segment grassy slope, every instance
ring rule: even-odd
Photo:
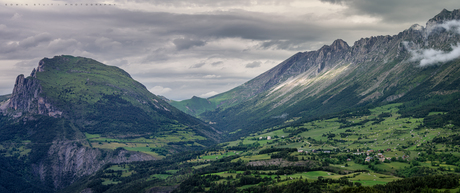
[[[37,72],[37,79],[39,79],[43,88],[42,95],[46,97],[56,108],[65,112],[70,118],[74,119],[82,131],[93,134],[110,134],[120,135],[146,133],[152,134],[157,132],[168,131],[173,128],[181,128],[197,135],[201,135],[206,137],[212,135],[213,131],[198,120],[185,114],[178,110],[148,91],[143,85],[133,79],[124,71],[116,67],[108,66],[91,59],[78,57],[66,56],[62,56],[51,59],[44,58],[44,72]]]

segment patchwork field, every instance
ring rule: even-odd
[[[318,120],[302,124],[301,126],[292,127],[288,127],[281,129],[272,128],[252,135],[237,141],[229,142],[227,146],[236,146],[239,144],[247,145],[256,143],[261,146],[268,147],[297,148],[305,151],[309,151],[321,149],[326,150],[340,149],[361,150],[387,150],[385,149],[400,150],[404,149],[411,150],[415,150],[420,144],[428,142],[437,136],[448,136],[455,133],[447,125],[445,128],[433,129],[418,129],[423,122],[422,118],[401,118],[401,115],[397,113],[401,104],[398,103],[370,109],[370,115],[362,116],[352,116],[345,118],[334,118],[323,120]],[[443,113],[441,112],[432,112],[432,114]],[[384,156],[390,156],[388,152]],[[442,145],[437,148],[444,148]],[[289,119],[287,122],[293,121]],[[266,138],[270,135],[270,139]]]
[[[113,150],[120,147],[130,151],[136,151],[145,153],[153,156],[159,158],[161,158],[168,154],[173,152],[169,151],[171,143],[183,143],[182,146],[203,146],[195,141],[206,140],[204,137],[197,135],[191,130],[186,129],[182,128],[176,128],[171,131],[158,133],[158,134],[148,136],[147,138],[144,136],[102,136],[98,134],[93,134],[85,133],[86,137],[88,141],[91,145],[91,147],[105,149],[111,149]],[[155,151],[155,149],[161,149],[162,152]]]

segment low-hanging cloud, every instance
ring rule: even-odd
[[[447,31],[454,30],[459,34],[460,34],[460,21],[458,20],[450,20],[452,21],[448,21],[444,23],[437,25],[438,26],[443,28],[447,30]]]
[[[420,66],[423,67],[451,61],[460,57],[460,46],[452,46],[452,51],[448,52],[443,51],[439,50],[429,49],[423,49],[413,50],[409,49],[409,50],[412,55],[412,59],[411,57],[410,61],[420,61]]]
[[[409,42],[403,42],[404,46],[413,56],[408,60],[413,62],[420,61],[420,66],[422,67],[444,63],[451,61],[455,59],[460,58],[460,45],[451,45],[452,50],[448,51],[436,50],[431,48],[429,49],[413,49],[409,44]],[[443,28],[448,31],[453,31],[460,34],[460,21],[456,20],[452,20],[431,27],[431,29],[426,29],[429,31],[426,33],[431,33],[434,29],[439,28]]]

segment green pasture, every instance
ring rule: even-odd
[[[310,172],[306,172],[299,174],[289,175],[289,177],[299,177],[301,176],[308,179],[318,179],[319,176],[326,177],[331,175],[331,173],[330,172],[322,171],[312,171]]]
[[[238,153],[239,154],[241,154],[241,151],[230,151],[226,152],[224,151],[221,151],[217,152],[208,152],[207,155],[204,155],[200,156],[200,159],[209,160],[213,160],[220,159],[224,157],[235,155]]]
[[[31,149],[26,147],[32,141],[28,140],[24,140],[19,143],[8,143],[0,144],[0,150],[4,150],[6,152],[4,153],[0,153],[0,155],[7,156],[5,157],[16,156],[21,156],[28,155],[31,151]]]
[[[108,179],[102,178],[103,182],[100,184],[104,185],[117,184],[121,182],[119,181],[113,181],[110,179]]]
[[[410,167],[410,164],[408,163],[399,162],[395,161],[396,162],[387,163],[383,163],[375,165],[376,168],[388,171],[394,172],[395,170],[399,170],[404,168],[405,167]]]
[[[153,174],[155,175],[151,175],[150,178],[167,179],[165,178],[167,178],[173,175],[167,174]]]
[[[132,151],[142,152],[153,156],[157,158],[162,158],[165,156],[161,156],[156,153],[151,151],[151,148],[162,147],[167,147],[169,142],[186,142],[200,140],[205,140],[206,138],[195,134],[192,130],[180,130],[180,127],[176,127],[173,131],[167,132],[161,132],[157,135],[147,138],[143,137],[131,138],[133,137],[127,138],[126,136],[114,137],[103,137],[98,134],[93,134],[85,133],[86,138],[90,143],[92,148],[109,149],[113,150],[117,148],[122,147],[127,150]],[[194,142],[193,146],[194,145],[202,145]],[[186,145],[192,145],[187,143]]]
[[[252,161],[267,160],[271,159],[270,156],[271,155],[266,154],[263,154],[259,155],[255,155],[247,156],[243,156],[237,159],[231,161],[234,162],[235,160],[235,162],[239,159],[240,159],[244,161]]]
[[[335,165],[336,164],[331,164],[330,166],[344,169],[351,170],[369,170],[368,166],[366,165],[364,165],[358,164],[353,161],[349,161],[345,163],[349,165],[346,167],[341,167],[346,165],[345,164]]]
[[[208,163],[208,164],[199,165],[191,167],[194,169],[198,169],[209,166],[210,165],[212,164]]]
[[[358,175],[352,178],[349,178],[350,181],[354,182],[358,182],[362,183],[363,186],[370,186],[378,184],[385,184],[389,182],[391,182],[395,180],[401,179],[401,178],[393,176],[376,173],[370,172],[372,173],[361,173]]]

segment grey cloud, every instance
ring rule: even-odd
[[[249,63],[244,66],[247,68],[256,68],[261,66],[261,62],[258,61],[254,61],[256,62]]]
[[[183,14],[161,13],[138,13],[134,14],[128,11],[121,10],[119,14],[122,21],[120,23],[124,28],[128,24],[142,26],[157,26],[152,32],[161,35],[179,35],[189,37],[191,36],[199,39],[212,37],[217,38],[237,37],[245,39],[270,40],[273,39],[293,39],[305,41],[309,40],[318,39],[322,35],[331,33],[328,29],[321,28],[319,24],[312,21],[291,20],[287,18],[280,17],[274,20],[272,15],[260,13],[256,13],[239,10],[235,10],[223,12],[212,12],[204,14]]]
[[[218,66],[224,63],[222,62],[224,61],[219,61],[211,63],[212,66]]]
[[[219,6],[228,7],[237,5],[242,6],[247,6],[252,5],[256,3],[260,5],[273,5],[288,4],[294,0],[264,0],[260,1],[236,0],[229,1],[227,0],[196,0],[192,1],[188,0],[133,0],[134,2],[141,3],[147,3],[157,5],[161,5],[179,7],[198,7],[207,6],[214,7]],[[118,0],[114,2],[117,2],[122,3],[126,1]]]
[[[201,62],[196,64],[195,64],[190,67],[191,68],[200,68],[206,64],[205,62]]]
[[[187,38],[177,38],[179,39],[174,39],[173,42],[178,50],[183,50],[188,49],[192,47],[196,47],[203,46],[207,43],[206,42],[201,40],[195,40]]]
[[[187,70],[183,71],[175,69],[158,69],[150,71],[141,73],[136,73],[130,74],[134,77],[141,79],[157,78],[162,79],[170,77],[174,79],[175,80],[183,80],[188,79],[204,81],[210,81],[207,79],[203,79],[204,75],[205,76],[210,74],[199,71],[195,71]],[[234,79],[241,80],[251,78],[238,73],[239,74],[230,74],[226,72],[219,71],[213,75],[218,76],[219,81],[220,80],[225,79],[236,80]]]
[[[336,4],[343,4],[343,2],[348,1],[346,0],[321,0],[319,1],[324,2]],[[348,0],[349,1],[351,0]]]
[[[345,5],[349,8],[345,12],[349,15],[367,15],[379,17],[383,18],[387,22],[399,22],[409,22],[416,21],[425,22],[445,8],[458,8],[458,0],[440,0],[435,3],[431,0],[387,0],[383,1],[377,0],[320,0],[320,1],[329,3]]]
[[[267,49],[268,48],[274,47],[278,49],[285,49],[290,47],[292,45],[289,42],[281,40],[268,40],[270,41],[265,41],[262,43],[261,43],[260,47]]]
[[[42,58],[36,58],[38,59],[31,60],[27,60],[21,61],[15,64],[16,67],[21,68],[26,68],[31,70],[32,72],[32,69],[38,66],[38,61]]]
[[[206,75],[202,77],[204,78],[209,79],[215,78],[218,78],[222,76],[218,75],[215,75],[214,74],[210,75]]]
[[[11,94],[13,89],[13,86],[11,85],[0,85],[0,94],[1,92],[0,96],[3,95]]]
[[[50,42],[47,48],[50,51],[58,53],[58,52],[62,52],[67,53],[71,52],[76,49],[78,49],[79,42],[77,40],[73,39],[62,39],[58,38]]]
[[[164,48],[159,48],[155,50],[149,50],[149,52],[143,54],[146,54],[140,62],[145,64],[146,63],[159,62],[166,61],[170,59],[169,52],[170,51]]]
[[[204,46],[209,41],[213,41],[223,38],[237,38],[263,40],[270,40],[293,39],[297,42],[307,42],[321,39],[321,35],[327,34],[329,30],[321,28],[314,23],[306,23],[299,21],[291,21],[286,18],[271,19],[270,15],[237,10],[222,12],[212,12],[204,14],[178,14],[159,12],[137,12],[112,8],[101,12],[92,12],[88,11],[76,12],[50,12],[36,13],[32,11],[25,10],[21,13],[23,22],[17,24],[11,21],[5,22],[0,29],[0,34],[6,26],[9,32],[20,28],[21,33],[9,38],[0,37],[1,48],[1,58],[16,59],[34,58],[40,56],[51,56],[60,54],[64,51],[68,54],[75,50],[79,53],[90,53],[94,55],[100,55],[107,60],[142,54],[152,55],[148,61],[167,60],[169,55],[173,54],[169,48],[162,48],[172,40],[177,50],[186,50],[196,46]],[[56,41],[49,47],[37,45],[35,50],[28,50],[20,49],[16,46],[8,46],[7,43],[11,41],[20,41],[29,37],[34,37],[36,41],[30,41],[28,45],[35,45],[48,41]],[[40,39],[34,36],[38,32],[49,34],[48,39]],[[167,49],[166,55],[157,54],[156,49]],[[70,27],[68,23],[77,23],[81,24],[78,28]],[[34,18],[38,21],[53,21],[51,22],[30,22],[29,18]],[[88,22],[80,23],[87,18],[91,18]],[[114,19],[113,15],[119,16]],[[53,45],[57,43],[62,46]],[[14,52],[15,54],[4,54]]]
[[[50,11],[42,11],[0,6],[0,18],[4,18],[0,25],[0,59],[23,61],[34,60],[38,62],[37,58],[50,57],[63,54],[70,54],[93,58],[102,61],[107,61],[108,65],[122,65],[134,69],[136,65],[142,65],[150,70],[162,72],[142,75],[132,75],[139,78],[150,88],[160,85],[164,88],[172,88],[167,97],[172,99],[187,98],[212,91],[221,92],[243,83],[251,78],[241,75],[229,74],[224,69],[229,61],[241,61],[235,65],[254,68],[251,73],[263,69],[261,63],[249,63],[253,61],[279,61],[285,59],[296,52],[316,49],[338,38],[354,41],[360,38],[386,32],[392,25],[354,25],[342,24],[330,25],[329,19],[335,19],[336,15],[329,15],[322,16],[308,15],[293,19],[290,15],[285,17],[273,14],[238,10],[238,6],[252,6],[255,1],[239,0],[234,1],[220,0],[199,0],[195,1],[179,0],[171,0],[137,1],[151,4],[185,8],[207,6],[212,8],[202,12],[196,12],[192,14],[142,11],[128,9],[123,6],[132,2],[121,0],[116,2],[118,6],[100,8],[92,7],[68,8]],[[424,22],[442,9],[433,11],[432,5],[438,6],[455,7],[450,1],[439,1],[448,3],[439,5],[435,4],[412,6],[419,1],[397,2],[393,0],[381,2],[358,0],[349,0],[342,3],[350,8],[337,15],[353,14],[380,16],[385,17],[386,21],[392,20],[392,13],[408,21],[417,17]],[[258,4],[271,5],[291,3],[284,0],[270,0],[266,1],[257,1]],[[161,77],[163,82],[159,81],[148,82],[150,78]],[[191,68],[183,67],[184,61],[196,61],[188,64]],[[202,77],[207,75],[217,75],[211,80]],[[22,17],[10,20],[17,12]],[[237,42],[228,43],[222,40],[235,39]],[[171,66],[169,71],[161,71],[165,66]],[[211,7],[226,6],[220,11]],[[187,71],[202,71],[201,74],[193,74]],[[16,65],[27,68],[27,62]],[[207,64],[215,68],[203,68]],[[394,4],[402,7],[392,7],[396,10],[390,9]],[[249,42],[245,48],[242,42]],[[381,6],[372,8],[365,10],[370,6]],[[192,77],[193,81],[184,77]],[[217,69],[223,72],[220,75]],[[174,66],[182,63],[180,67]]]
[[[31,49],[38,46],[39,44],[48,42],[53,39],[52,38],[50,34],[45,32],[46,33],[41,33],[37,35],[28,37],[19,41],[16,41],[4,42],[2,46],[4,49],[6,53],[13,52],[19,50],[26,50]]]
[[[162,70],[139,74],[131,74],[134,79],[141,82],[143,84],[148,88],[152,88],[159,85],[164,88],[169,88],[172,92],[161,94],[170,99],[175,100],[181,100],[190,98],[193,96],[197,96],[214,91],[219,93],[227,91],[247,81],[253,77],[246,77],[239,74],[230,74],[223,72],[220,74],[216,74],[208,76],[199,72],[194,73],[188,72],[183,72],[163,70]],[[175,81],[164,81],[167,79],[172,79]],[[207,78],[212,76],[214,78]]]
[[[108,63],[107,63],[108,65],[121,66],[127,65],[129,63],[128,60],[124,59],[118,59],[111,61]]]
[[[19,42],[19,45],[21,49],[26,49],[30,47],[34,47],[43,42],[49,42],[52,38],[50,34],[46,32],[45,33],[37,34],[39,35],[29,37]]]
[[[267,49],[286,50],[301,51],[310,49],[311,47],[306,42],[302,41],[281,40],[269,40],[263,42],[258,46],[263,49]]]

